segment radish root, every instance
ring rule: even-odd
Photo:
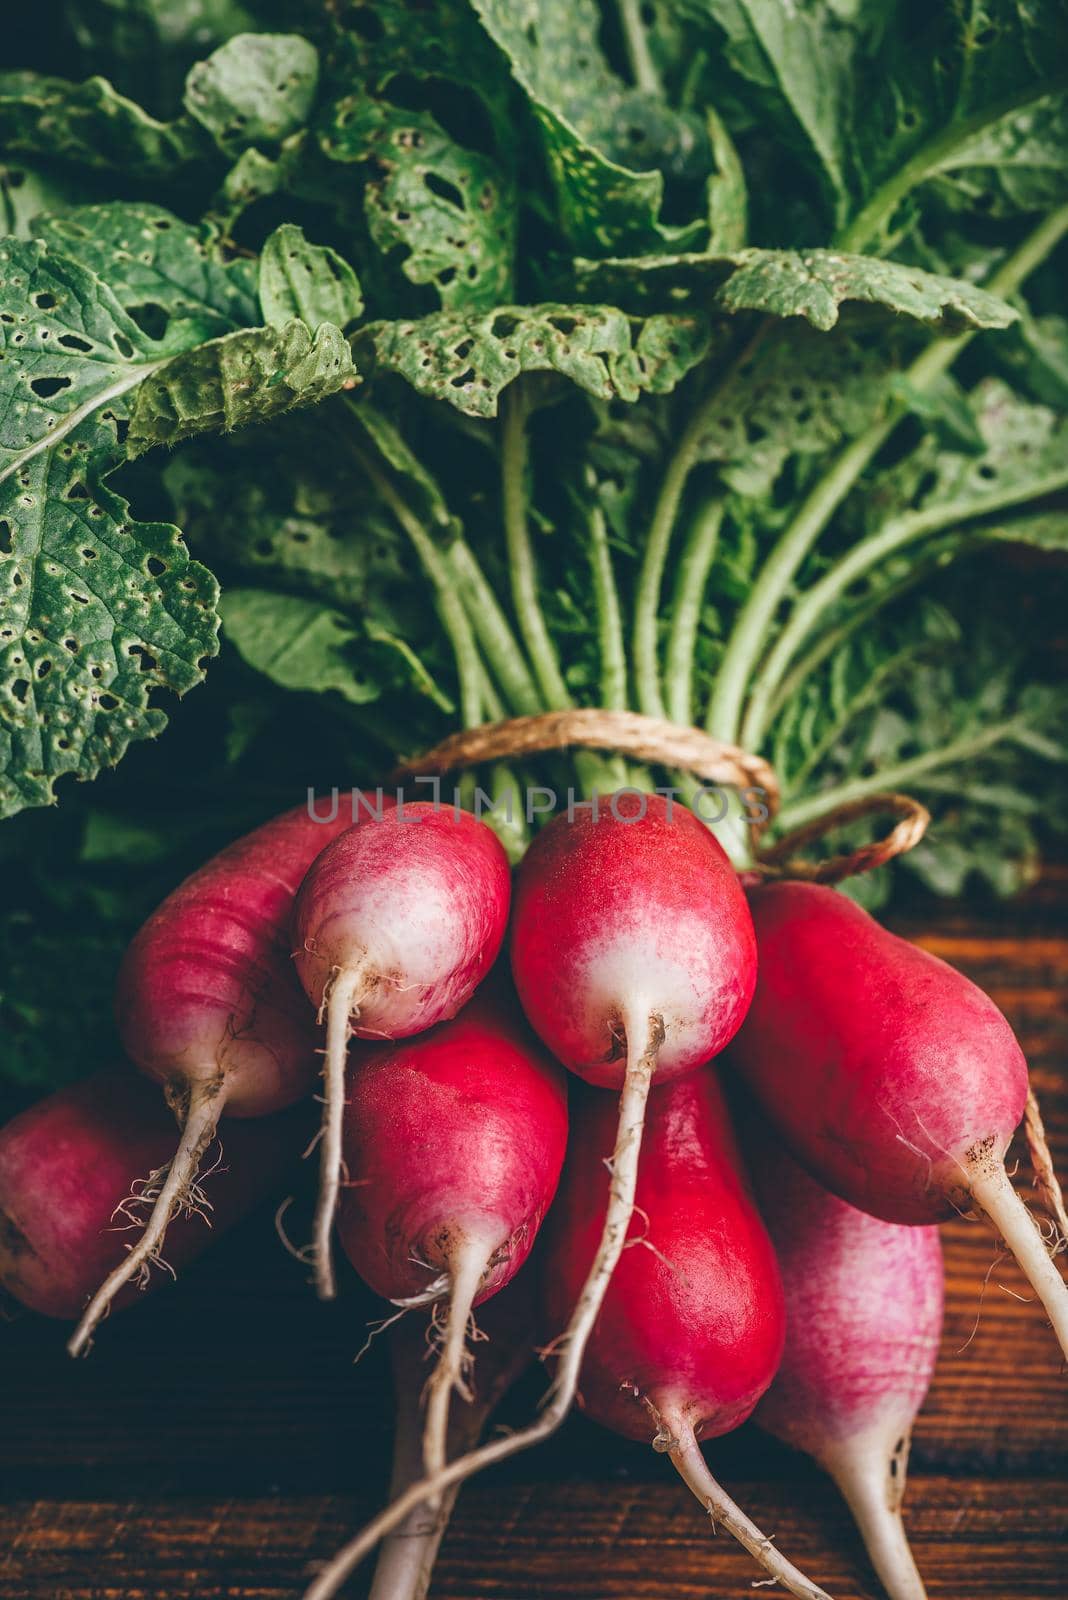
[[[324,1067],[325,1092],[320,1159],[320,1184],[313,1229],[313,1258],[316,1289],[321,1300],[336,1298],[336,1282],[333,1264],[331,1238],[341,1182],[346,1062],[352,1015],[366,995],[367,987],[362,967],[335,970],[323,996],[327,1022],[326,1053]]]
[[[568,1325],[555,1347],[561,1352],[560,1366],[536,1420],[520,1432],[498,1439],[454,1460],[444,1469],[410,1486],[334,1556],[308,1587],[303,1600],[330,1600],[370,1551],[418,1507],[434,1501],[481,1470],[517,1454],[551,1436],[564,1421],[574,1400],[584,1351],[623,1248],[633,1210],[646,1105],[665,1031],[662,1016],[635,1007],[633,1014],[642,1018],[640,1029],[627,1020],[627,1062],[616,1141],[611,1164],[610,1197],[599,1247]],[[830,1600],[811,1586],[804,1593],[807,1600]],[[636,1041],[644,1035],[646,1043],[639,1051]]]
[[[457,1252],[458,1260],[450,1276],[449,1296],[439,1355],[435,1368],[426,1386],[426,1416],[423,1440],[423,1462],[426,1475],[431,1477],[443,1470],[447,1461],[447,1435],[451,1395],[454,1390],[467,1402],[473,1397],[465,1379],[471,1360],[466,1344],[473,1303],[486,1272],[490,1252],[467,1243]]]
[[[873,1436],[870,1432],[862,1436],[853,1436],[821,1454],[819,1460],[834,1480],[849,1507],[866,1548],[873,1567],[890,1600],[927,1600],[927,1592],[915,1563],[902,1520],[901,1508],[904,1496],[910,1435]]]
[[[731,1499],[711,1475],[691,1428],[685,1425],[673,1430],[675,1446],[667,1452],[677,1471],[716,1524],[721,1525],[741,1543],[770,1576],[800,1600],[831,1600],[827,1593],[809,1580],[777,1550],[775,1546]]]
[[[1050,1320],[1064,1356],[1068,1361],[1068,1287],[1050,1254],[1034,1219],[1014,1189],[1000,1161],[993,1161],[982,1153],[970,1163],[969,1188],[974,1203],[986,1216],[1005,1242],[1043,1306]]]
[[[129,1250],[125,1260],[110,1274],[90,1301],[67,1346],[69,1354],[76,1357],[88,1352],[95,1329],[108,1313],[116,1295],[124,1285],[138,1278],[158,1261],[168,1226],[175,1215],[191,1203],[199,1211],[201,1200],[196,1183],[202,1158],[214,1139],[225,1101],[223,1079],[220,1075],[208,1081],[196,1083],[191,1088],[184,1124],[177,1150],[158,1192],[140,1238]]]

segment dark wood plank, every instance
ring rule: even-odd
[[[0,1600],[146,1600],[289,1600],[369,1504],[337,1497],[156,1499],[150,1495],[133,1501],[28,1503],[10,1508],[0,1528],[8,1552],[0,1561]],[[682,1486],[622,1481],[609,1485],[571,1482],[468,1489],[461,1516],[443,1545],[433,1592],[435,1600],[735,1600],[753,1596],[754,1569],[745,1552],[723,1533],[716,1534]],[[995,1484],[981,1480],[917,1477],[912,1485],[908,1526],[933,1600],[1063,1600],[1068,1544],[1068,1505],[1060,1486],[1031,1478]],[[734,1481],[730,1488],[796,1561],[821,1578],[838,1600],[874,1600],[878,1592],[844,1510],[828,1485],[814,1478],[801,1484]]]

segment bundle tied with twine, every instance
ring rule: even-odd
[[[758,795],[763,815],[749,817],[748,826],[753,861],[740,875],[746,883],[786,878],[831,886],[873,870],[916,847],[932,821],[928,809],[912,796],[886,791],[849,802],[765,845],[762,840],[780,808],[781,787],[770,762],[737,746],[717,740],[701,730],[635,712],[592,708],[574,708],[506,719],[463,729],[394,771],[390,780],[399,784],[416,776],[430,778],[489,763],[578,748],[628,755],[663,768],[688,772],[705,783]],[[1068,1216],[1055,1172],[1034,1090],[1029,1092],[1025,1124],[1038,1199],[1054,1222],[1062,1241],[1068,1240]],[[897,817],[894,827],[874,841],[820,861],[807,860],[796,852],[839,827],[876,815]]]

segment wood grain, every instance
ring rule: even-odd
[[[106,1326],[89,1361],[72,1363],[63,1355],[63,1328],[25,1316],[2,1330],[5,1378],[0,1397],[0,1600],[293,1600],[310,1571],[378,1500],[384,1486],[391,1410],[383,1352],[374,1347],[354,1370],[352,1359],[376,1307],[350,1274],[338,1305],[318,1305],[263,1214],[226,1239],[184,1277]],[[932,1600],[1041,1600],[1068,1596],[1068,1385],[1051,1332],[986,1227],[962,1220],[947,1227],[947,1329],[932,1391],[916,1431],[907,1518]],[[731,1541],[712,1532],[663,1461],[646,1448],[612,1439],[578,1417],[551,1443],[466,1491],[441,1557],[434,1594],[441,1600],[662,1600],[753,1596],[753,1569]],[[1057,871],[1024,901],[982,913],[921,903],[896,916],[895,926],[980,981],[1009,1014],[1027,1051],[1060,1171],[1068,1173],[1067,871]],[[841,1600],[869,1600],[877,1593],[846,1515],[830,1485],[798,1457],[747,1427],[709,1452],[715,1471],[784,1549]],[[536,1403],[542,1379],[535,1372],[512,1396],[504,1419],[518,1422]],[[1029,1193],[1026,1152],[1020,1147],[1019,1187]]]

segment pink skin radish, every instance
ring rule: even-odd
[[[173,1153],[174,1122],[156,1089],[128,1067],[102,1071],[35,1104],[0,1129],[0,1286],[29,1309],[55,1318],[75,1320],[101,1279],[125,1259],[141,1186],[149,1175],[165,1171]],[[307,1134],[307,1119],[297,1111],[232,1128],[222,1164],[201,1181],[199,1196],[175,1222],[168,1239],[168,1265],[176,1270],[208,1246],[219,1231],[233,1225],[266,1197],[298,1158]],[[129,1280],[118,1293],[114,1302],[119,1307],[137,1298],[137,1285]],[[145,1275],[143,1288],[153,1288],[160,1277]]]
[[[448,1428],[448,1454],[451,1459],[475,1447],[494,1410],[534,1359],[533,1331],[536,1324],[536,1271],[532,1264],[483,1306],[479,1316],[481,1340],[472,1396],[451,1411]],[[426,1600],[435,1559],[460,1487],[456,1484],[443,1496],[439,1507],[417,1506],[382,1544],[368,1600]],[[414,1317],[406,1316],[390,1330],[391,1362],[394,1376],[395,1408],[394,1453],[390,1489],[391,1500],[422,1476],[423,1466],[423,1432],[420,1395],[425,1376],[428,1327]]]
[[[631,1229],[587,1345],[580,1377],[581,1405],[594,1420],[626,1437],[647,1441],[669,1458],[702,1505],[791,1593],[812,1600],[824,1593],[793,1567],[728,1496],[708,1471],[697,1438],[717,1438],[743,1423],[773,1380],[783,1349],[785,1322],[783,1294],[774,1250],[745,1180],[718,1079],[709,1069],[655,1089],[649,1100]],[[616,1132],[613,1108],[603,1095],[586,1095],[573,1111],[571,1141],[560,1194],[548,1224],[545,1267],[546,1307],[552,1327],[558,1326],[581,1289],[599,1245],[609,1181],[605,1165]]]
[[[542,1440],[559,1427],[573,1404],[583,1352],[623,1246],[632,1212],[646,1101],[654,1075],[665,1080],[695,1070],[729,1042],[743,1018],[755,985],[755,939],[743,891],[721,846],[693,814],[661,797],[623,791],[595,817],[590,810],[560,815],[537,836],[517,872],[511,949],[513,976],[526,1015],[553,1055],[587,1081],[622,1089],[609,1199],[599,1247],[557,1347],[561,1355],[551,1392],[536,1419],[528,1428],[483,1446],[412,1486],[339,1552],[307,1590],[306,1600],[328,1600],[375,1544],[420,1504],[475,1473]]]
[[[414,1035],[454,1016],[472,995],[499,953],[507,922],[511,890],[510,870],[504,849],[492,831],[469,813],[417,802],[361,818],[317,857],[300,889],[294,916],[295,962],[306,993],[327,1025],[321,1179],[313,1245],[318,1292],[325,1299],[335,1294],[330,1242],[341,1177],[346,1048],[350,1032],[361,1038],[396,1039]]]
[[[339,1214],[339,1236],[349,1260],[374,1291],[401,1307],[444,1303],[439,1358],[426,1387],[425,1470],[430,1475],[445,1467],[450,1394],[455,1390],[468,1399],[466,1338],[473,1308],[505,1286],[525,1262],[557,1186],[567,1144],[567,1101],[564,1074],[527,1031],[510,996],[482,992],[453,1020],[415,1038],[352,1054],[346,1084],[343,1157],[347,1178]]]
[[[82,1354],[117,1293],[159,1255],[171,1218],[184,1207],[223,1112],[234,1118],[258,1117],[289,1107],[312,1090],[318,1071],[314,1023],[292,971],[288,926],[296,891],[310,863],[342,824],[316,822],[302,806],[267,823],[221,852],[180,885],[146,922],[128,947],[117,981],[116,1013],[123,1044],[132,1061],[161,1087],[182,1128],[178,1145],[140,1239],[93,1296],[68,1346],[72,1355]]]
[[[931,1224],[972,1208],[985,1214],[1016,1258],[1052,1321],[1063,1351],[1068,1358],[1068,1288],[1046,1249],[1039,1230],[1006,1176],[1003,1157],[1025,1110],[1029,1082],[1023,1054],[1004,1016],[983,992],[947,964],[886,931],[854,903],[831,889],[795,883],[758,887],[750,899],[761,954],[757,994],[730,1056],[792,1154],[824,1185],[861,1210],[890,1222]]]
[[[874,1567],[891,1600],[926,1600],[926,1592],[910,1550],[901,1515],[912,1426],[929,1388],[941,1338],[943,1303],[943,1263],[938,1227],[892,1224],[854,1209],[811,1179],[755,1121],[744,1140],[759,1201],[779,1259],[786,1297],[787,1335],[782,1366],[754,1416],[763,1429],[815,1459],[836,1481],[856,1520]]]

